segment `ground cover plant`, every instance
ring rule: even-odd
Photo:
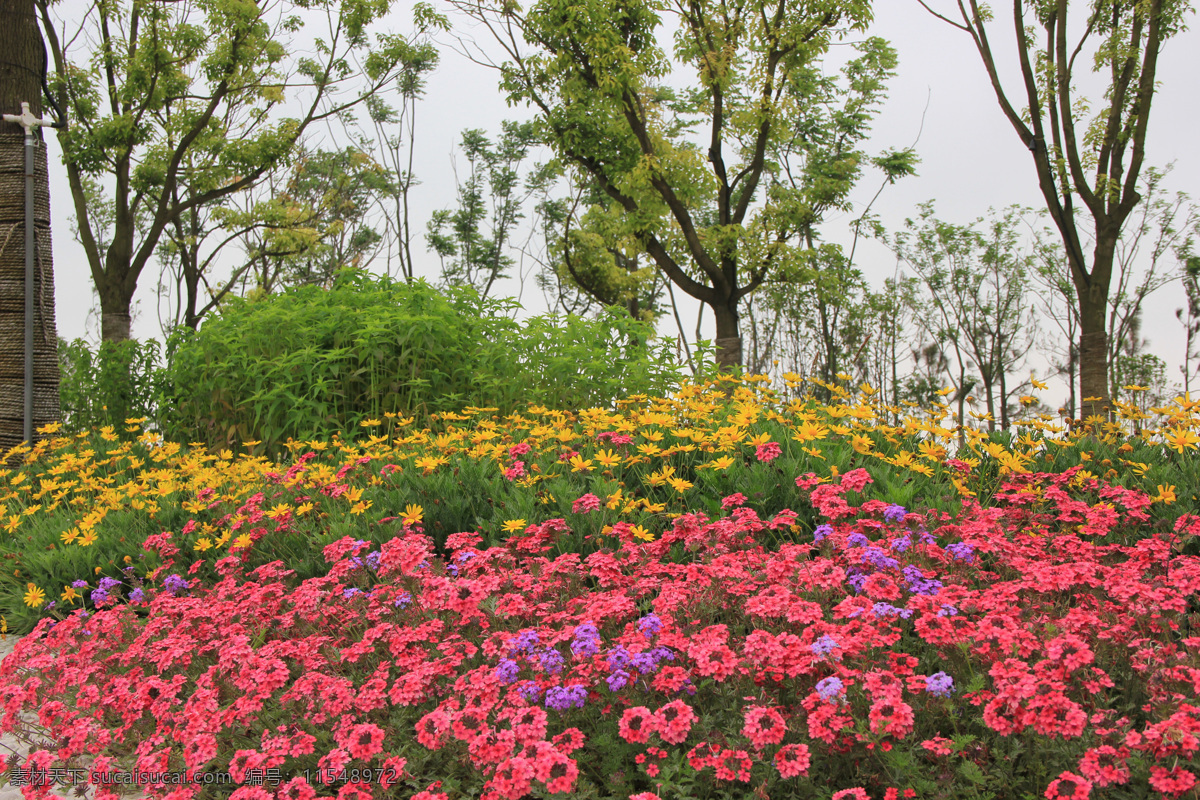
[[[1127,797],[1194,796],[1200,666],[1192,624],[1200,581],[1194,504],[1187,487],[1196,443],[1191,402],[1182,398],[1133,438],[1119,428],[1065,432],[1034,419],[1008,439],[944,428],[945,412],[872,407],[870,386],[825,405],[777,397],[756,380],[722,379],[663,398],[631,398],[614,408],[567,412],[535,407],[500,419],[480,408],[443,415],[425,430],[398,416],[369,421],[356,441],[293,443],[289,462],[170,444],[137,429],[44,440],[7,476],[4,607],[14,631],[38,626],[0,674],[4,727],[48,746],[12,768],[72,766],[232,772],[238,786],[159,787],[153,794],[309,797],[516,797],[567,792],[584,797]],[[246,778],[259,769],[279,769],[282,787],[254,787]]]

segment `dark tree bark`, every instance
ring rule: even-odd
[[[25,263],[25,158],[24,129],[16,123],[0,121],[0,454],[24,441]],[[49,209],[49,194],[46,151],[40,129],[36,129],[37,143],[35,162],[35,218],[33,428],[37,428],[59,420],[59,376]],[[42,116],[42,76],[44,57],[33,0],[0,0],[0,92],[0,113],[18,115],[22,113],[21,102],[28,102],[33,116]]]

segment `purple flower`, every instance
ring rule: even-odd
[[[354,587],[350,587],[343,590],[343,596],[345,599],[349,599],[362,592],[360,589]]]
[[[500,681],[505,684],[511,684],[516,682],[520,669],[519,663],[511,659],[503,659],[497,665],[495,669],[495,674]]]
[[[624,647],[619,645],[610,650],[606,657],[607,662],[611,670],[620,670],[629,665],[630,655]]]
[[[118,579],[109,577],[100,578],[98,589],[104,592],[110,592],[120,586],[122,582]]]
[[[816,685],[816,690],[822,699],[828,702],[832,702],[839,697],[843,690],[843,683],[838,677],[829,677],[819,681]]]
[[[875,546],[869,547],[864,555],[864,560],[879,569],[899,568],[899,561],[886,555],[883,550]]]
[[[623,688],[630,683],[630,674],[623,670],[616,670],[606,678],[606,682],[610,691],[616,692]]]
[[[812,644],[810,648],[813,653],[818,656],[823,657],[827,655],[834,650],[840,647],[837,641],[827,634]]]
[[[166,577],[163,582],[164,588],[176,594],[180,594],[188,589],[189,585],[188,581],[176,574],[171,574]]]
[[[536,631],[528,630],[522,630],[509,644],[509,653],[510,657],[514,655],[528,652],[538,645],[539,641],[539,637]]]
[[[884,520],[890,522],[899,522],[904,520],[907,514],[906,509],[900,505],[892,504],[884,511]]]
[[[902,609],[885,602],[876,602],[873,607],[873,613],[877,618],[887,616],[899,616],[905,619],[910,618],[913,612],[909,609]]]
[[[954,683],[952,678],[943,671],[940,671],[925,678],[926,686],[927,691],[936,696],[943,697],[948,697],[954,692]]]
[[[406,591],[404,591],[395,599],[393,603],[395,607],[402,607],[407,605],[412,602],[412,597],[410,593]]]
[[[970,544],[963,542],[957,542],[948,545],[944,548],[946,553],[958,560],[970,563],[974,560],[973,548]]]
[[[828,524],[822,524],[815,529],[814,534],[814,543],[819,543],[828,536],[832,534],[834,530],[832,526]]]
[[[912,544],[912,541],[910,535],[906,534],[904,536],[899,538],[892,543],[891,548],[897,552],[903,552],[910,548]]]
[[[576,627],[571,648],[573,653],[578,656],[591,656],[599,652],[600,637],[597,626],[590,622],[586,622]]]
[[[656,664],[662,661],[673,661],[675,657],[673,652],[668,648],[660,646],[649,651]]]
[[[364,562],[369,569],[376,570],[378,566],[381,555],[380,551],[372,551],[364,558]]]
[[[145,595],[143,589],[139,588],[135,588],[129,592],[128,596],[129,602],[139,603],[145,601]]]
[[[948,605],[942,605],[940,610],[938,611],[937,616],[941,617],[944,616],[951,616],[957,614],[958,610],[954,606]]]
[[[646,615],[639,619],[637,629],[642,633],[645,638],[650,639],[654,637],[662,629],[662,620],[655,614],[651,613]]]
[[[561,672],[564,666],[564,660],[561,654],[555,649],[547,649],[539,652],[539,659],[542,669],[549,673],[554,674]]]
[[[647,675],[655,671],[657,667],[657,661],[652,652],[641,652],[633,655],[630,660],[630,664],[640,675]]]
[[[545,707],[550,709],[563,711],[569,708],[582,708],[586,702],[587,690],[581,686],[558,686],[546,690]]]
[[[75,588],[86,588],[88,584],[83,580],[75,580],[71,585]]]
[[[537,702],[541,696],[541,692],[540,688],[536,682],[530,680],[526,680],[521,683],[518,688],[518,692],[527,702],[532,703]]]
[[[852,547],[866,547],[870,541],[865,535],[859,532],[852,532],[846,539],[847,546]]]
[[[855,573],[847,576],[847,581],[856,593],[861,593],[865,584],[869,577],[867,574],[860,573]]]

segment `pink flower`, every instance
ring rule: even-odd
[[[757,706],[749,706],[745,713],[745,723],[741,733],[751,741],[755,748],[760,750],[769,745],[781,743],[787,731],[786,724],[781,714],[776,709]]]
[[[649,709],[643,706],[638,706],[624,710],[618,728],[619,735],[629,743],[646,743],[655,727],[655,717]]]
[[[832,800],[870,800],[869,796],[865,790],[861,788],[856,787],[837,792],[833,795]]]
[[[1181,766],[1175,766],[1169,770],[1160,766],[1155,766],[1150,768],[1150,777],[1149,782],[1151,787],[1165,795],[1176,796],[1187,792],[1197,785],[1197,780],[1194,774]]]
[[[572,513],[587,513],[599,509],[602,504],[601,500],[595,495],[591,493],[587,493],[574,501],[572,508]]]
[[[675,700],[658,709],[654,715],[655,727],[661,739],[665,742],[676,745],[683,743],[686,739],[697,717],[692,708],[681,700]]]
[[[747,499],[745,495],[741,493],[735,493],[722,499],[721,504],[722,508],[726,510],[744,505]]]
[[[756,457],[761,462],[769,462],[779,457],[782,453],[781,445],[773,441],[757,446],[756,451]]]
[[[1090,794],[1092,784],[1082,777],[1069,772],[1062,772],[1058,778],[1051,782],[1043,796],[1049,800],[1085,800]]]
[[[788,744],[780,748],[775,755],[774,762],[781,776],[785,779],[807,775],[811,761],[809,749],[806,744]]]

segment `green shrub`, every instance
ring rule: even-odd
[[[117,343],[105,342],[94,351],[82,338],[70,342],[60,339],[58,350],[61,376],[60,399],[64,428],[71,432],[95,431],[108,425],[121,432],[128,418],[142,418],[151,420],[151,428],[158,415],[158,402],[162,389],[163,378],[159,342],[151,339],[143,341],[131,340]]]
[[[393,414],[427,420],[435,413],[457,411],[466,406],[496,408],[503,414],[526,407],[529,403],[567,407],[609,406],[618,397],[641,393],[665,394],[679,379],[668,343],[649,348],[650,328],[613,312],[594,320],[546,316],[519,323],[512,319],[515,302],[481,298],[469,288],[440,293],[422,280],[408,284],[349,270],[341,273],[331,290],[309,286],[251,301],[233,300],[196,332],[186,331],[173,338],[170,347],[171,398],[164,433],[173,441],[198,441],[216,447],[255,440],[264,452],[275,454],[289,438],[304,440],[357,431],[360,422]]]

